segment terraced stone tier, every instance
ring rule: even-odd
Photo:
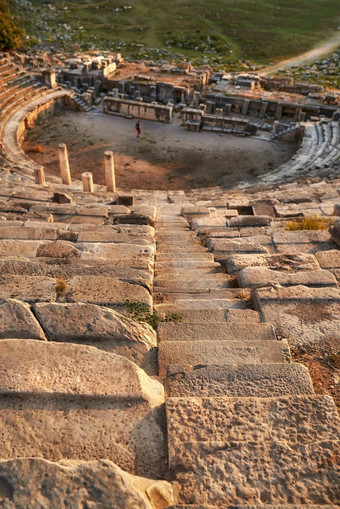
[[[156,333],[150,325],[133,320],[111,309],[85,303],[65,304],[55,304],[39,303],[32,307],[46,335],[47,339],[51,341],[84,344],[91,345],[103,350],[116,353],[124,356],[141,367],[148,373],[156,374],[156,364],[153,358],[153,349],[157,346]]]
[[[201,365],[208,365],[221,366],[233,364],[256,364],[279,363],[290,362],[290,353],[288,345],[286,341],[262,341],[258,340],[250,341],[246,340],[232,341],[209,341],[199,340],[197,341],[165,341],[159,344],[158,356],[160,376],[166,376],[167,372],[167,366],[175,364],[185,363],[192,366]]]
[[[337,283],[336,279],[332,273],[326,270],[321,269],[314,271],[291,273],[287,273],[276,271],[261,267],[249,267],[241,270],[238,274],[238,278],[239,286],[246,288],[254,288],[262,286],[268,283],[276,282],[283,286],[290,286],[303,285],[309,287],[333,287],[337,288]]]
[[[38,249],[45,241],[23,240],[12,240],[0,240],[0,257],[7,257],[12,256],[30,258],[35,258]]]
[[[41,258],[29,260],[12,257],[0,258],[0,275],[11,275],[44,276],[52,278],[60,278],[69,279],[76,276],[103,276],[115,278],[133,284],[139,284],[151,291],[153,275],[151,270],[130,267],[110,260],[98,260],[60,259]]]
[[[220,341],[225,340],[229,341],[260,340],[276,340],[274,328],[271,324],[259,323],[214,323],[176,323],[166,322],[158,324],[157,335],[159,342],[164,341],[190,341],[205,340]]]
[[[0,275],[0,300],[15,299],[31,303],[44,301],[45,302],[54,302],[57,296],[56,291],[56,279],[40,276],[31,276],[9,275]]]
[[[313,386],[308,369],[300,364],[293,363],[291,364],[250,364],[215,366],[206,365],[193,367],[186,365],[178,365],[168,366],[167,377],[165,384],[166,391],[169,397],[218,397],[222,396],[229,397],[257,397],[261,398],[291,395],[310,395],[314,394]]]
[[[255,290],[254,295],[254,300],[256,308],[260,311],[264,320],[274,325],[278,334],[282,337],[286,337],[295,343],[310,343],[324,339],[326,330],[327,337],[339,341],[340,339],[340,290],[335,288],[309,288],[305,286],[295,286],[286,288],[264,288]]]
[[[317,441],[325,441],[339,439],[340,420],[333,399],[327,396],[294,396],[290,397],[266,398],[230,398],[226,397],[214,398],[168,398],[166,402],[169,460],[171,468],[176,464],[176,450],[185,442],[208,442],[212,441],[239,442],[251,441],[261,443],[271,440],[282,441],[289,443],[312,444]]]
[[[339,441],[318,441],[311,444],[289,443],[282,441],[269,440],[262,443],[214,441],[207,443],[187,442],[178,447],[176,451],[175,477],[180,488],[180,500],[184,503],[196,503],[216,505],[223,504],[227,505],[244,504],[244,499],[251,505],[260,505],[264,503],[278,505],[293,504],[297,505],[302,504],[312,505],[317,504],[336,504],[340,499],[339,458]]]
[[[301,254],[274,254],[268,255],[236,254],[227,258],[224,263],[228,273],[232,275],[237,274],[242,269],[249,267],[265,267],[272,270],[288,272],[295,271],[301,271],[318,270],[320,267],[318,262],[315,256],[311,254]]]
[[[165,450],[162,405],[164,401],[163,388],[160,383],[150,378],[134,364],[123,357],[110,353],[105,353],[93,347],[28,340],[13,340],[1,340],[0,357],[3,370],[0,374],[0,417],[2,433],[0,444],[0,456],[4,459],[15,457],[42,457],[55,461],[63,458],[87,460],[105,458],[110,459],[129,472],[156,477],[165,467]]]
[[[127,282],[121,281],[111,277],[99,276],[76,276],[67,281],[67,285],[64,294],[59,298],[63,302],[86,302],[99,305],[111,307],[120,307],[124,306],[123,302],[125,299],[140,300],[144,302],[152,309],[152,297],[147,289],[137,284],[131,284]]]
[[[29,305],[23,302],[13,299],[11,299],[0,302],[0,339],[17,338],[25,338],[46,340],[46,338],[43,330],[33,313],[32,313]]]
[[[80,507],[102,509],[112,508],[119,509],[164,509],[174,502],[171,485],[165,481],[155,481],[145,478],[133,476],[122,470],[109,460],[92,461],[86,462],[64,460],[57,463],[35,458],[36,459],[16,459],[0,462],[1,492],[4,507],[11,509],[26,509],[30,507],[43,507],[63,509]]]

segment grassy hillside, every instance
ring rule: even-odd
[[[336,30],[340,24],[339,0],[125,0],[103,0],[99,1],[81,0],[30,0],[14,0],[15,7],[22,18],[26,30],[34,39],[64,47],[80,44],[84,49],[105,48],[123,51],[125,55],[138,56],[159,56],[166,58],[181,55],[201,59],[204,53],[205,60],[214,63],[249,61],[261,64],[305,51],[321,40],[329,38]]]

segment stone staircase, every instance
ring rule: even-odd
[[[259,313],[248,308],[239,288],[233,288],[235,281],[218,267],[181,216],[179,202],[159,204],[156,225],[156,255],[154,289],[161,294],[163,302],[155,308],[175,312],[183,316],[180,323],[161,323],[157,329],[159,372],[165,383],[169,466],[178,498],[178,509],[224,507],[335,507],[339,499],[339,418],[332,397],[315,395],[307,368],[292,361],[287,341],[276,337],[277,324],[284,312],[288,294],[278,295],[270,286],[256,291]],[[234,254],[234,236],[227,233],[237,233],[237,240],[246,240],[250,247],[261,241],[261,247],[269,245],[265,239],[250,233],[273,222],[264,216],[237,216],[228,220],[228,214],[215,215],[216,209],[209,211],[184,205],[183,214],[191,219],[193,227],[205,242],[219,261],[239,256],[264,258],[276,255],[262,254]],[[326,298],[331,310],[334,305],[333,324],[336,331],[340,330],[335,309],[339,310],[340,296],[336,279],[329,271],[319,270],[302,274],[310,276],[294,281],[294,274],[282,274],[281,284],[287,285],[292,299],[299,300],[299,288],[290,285],[303,284],[303,299],[312,292],[311,299]],[[276,274],[262,274],[255,280],[245,279],[244,271],[251,271],[253,267],[238,271],[240,287],[255,288],[276,279]],[[215,250],[222,237],[225,251]],[[243,229],[248,229],[248,238],[241,237]],[[314,236],[315,243],[328,239]],[[301,242],[295,237],[291,242],[300,246]],[[239,243],[237,253],[245,250]],[[273,231],[280,226],[271,224]],[[312,262],[306,258],[299,263]]]

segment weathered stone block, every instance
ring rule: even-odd
[[[140,285],[127,283],[114,278],[102,276],[76,276],[67,281],[67,286],[65,291],[61,298],[63,302],[85,302],[110,307],[124,307],[124,299],[136,300],[140,300],[146,303],[151,311],[152,307],[152,298],[148,290]]]
[[[261,255],[253,254],[235,254],[227,258],[224,263],[229,274],[233,275],[238,273],[242,269],[249,267],[266,267],[269,269],[280,271],[299,271],[318,270],[320,267],[318,262],[314,255],[310,254],[281,254]]]
[[[272,324],[256,323],[215,323],[176,323],[167,322],[158,324],[157,335],[159,341],[195,341],[199,340],[224,341],[240,341],[247,340],[251,342],[254,340],[276,340],[275,333]]]
[[[187,442],[177,449],[175,477],[181,487],[180,500],[184,502],[210,504],[219,506],[221,502],[227,505],[242,504],[246,498],[248,503],[261,504],[265,496],[268,503],[285,505],[290,503],[311,505],[337,503],[339,499],[339,473],[336,465],[339,460],[339,440],[323,441],[310,444],[289,443],[282,441],[270,440],[255,445],[253,441],[245,442],[233,442],[219,441],[206,443],[196,442]]]
[[[305,286],[295,286],[286,288],[264,288],[255,290],[253,299],[256,307],[261,313],[264,320],[274,324],[276,330],[280,337],[287,337],[295,344],[311,343],[322,340],[325,336],[336,341],[340,341],[340,290],[335,288],[309,288]]]
[[[248,227],[250,226],[255,227],[264,226],[268,226],[270,225],[272,221],[272,217],[270,216],[262,216],[260,215],[256,216],[250,215],[248,216],[239,216],[231,218],[228,222],[229,227]]]
[[[110,507],[117,509],[145,509],[164,508],[173,502],[173,497],[171,485],[165,481],[155,481],[146,478],[136,477],[122,470],[109,460],[101,460],[85,462],[73,462],[64,460],[58,464],[42,459],[16,459],[0,462],[0,473],[2,480],[4,505],[9,509],[24,509],[41,506],[42,497],[48,501],[48,506],[57,508],[82,506],[91,509],[104,509]],[[46,492],[47,496],[41,495]]]
[[[281,363],[290,361],[290,354],[288,344],[284,341],[265,341],[255,340],[251,342],[247,340],[231,341],[204,341],[201,340],[197,341],[166,341],[159,344],[158,356],[160,375],[166,377],[167,370],[167,366],[182,363],[184,359],[186,364],[191,366],[200,365],[217,365],[244,364]]]
[[[321,269],[314,271],[291,273],[276,271],[261,267],[248,267],[241,270],[238,274],[238,278],[239,286],[246,288],[253,288],[260,287],[273,282],[278,283],[283,286],[291,286],[302,285],[310,287],[337,287],[337,282],[333,274],[328,271]]]
[[[25,338],[46,340],[45,335],[39,323],[31,311],[30,306],[23,302],[14,299],[11,299],[0,302],[0,339],[19,338]]]
[[[307,368],[297,363],[289,364],[250,364],[215,366],[206,365],[191,367],[185,365],[169,366],[166,382],[166,389],[169,396],[174,397],[189,397],[193,396],[202,397],[229,396],[252,397],[273,397],[287,395],[309,395],[314,394],[312,382]]]
[[[56,285],[57,283],[55,279],[39,276],[2,275],[0,277],[0,300],[11,299],[16,299],[31,303],[44,301],[45,302],[54,302],[56,298]]]
[[[68,242],[59,240],[61,241],[51,242],[44,244],[40,245],[37,250],[36,257],[67,259],[76,258],[80,258],[81,254],[79,250],[72,244]]]
[[[148,352],[157,346],[156,333],[150,325],[133,320],[111,309],[99,307],[91,304],[82,303],[70,304],[53,304],[37,303],[33,309],[46,334],[47,339],[52,341],[88,344],[126,357],[145,369],[144,362],[146,365]]]

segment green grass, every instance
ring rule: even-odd
[[[182,56],[201,61],[203,56],[208,61],[217,65],[242,61],[248,63],[263,64],[306,51],[321,40],[325,40],[333,34],[340,22],[339,0],[161,0],[104,0],[95,2],[88,0],[56,0],[53,4],[54,12],[48,6],[51,0],[31,0],[34,10],[20,7],[20,0],[16,0],[16,6],[27,30],[32,37],[65,48],[79,44],[84,49],[94,48],[109,49],[114,51],[121,50],[125,56],[138,57],[158,56],[170,59]],[[124,5],[132,7],[124,10]],[[48,26],[42,26],[46,20]]]

